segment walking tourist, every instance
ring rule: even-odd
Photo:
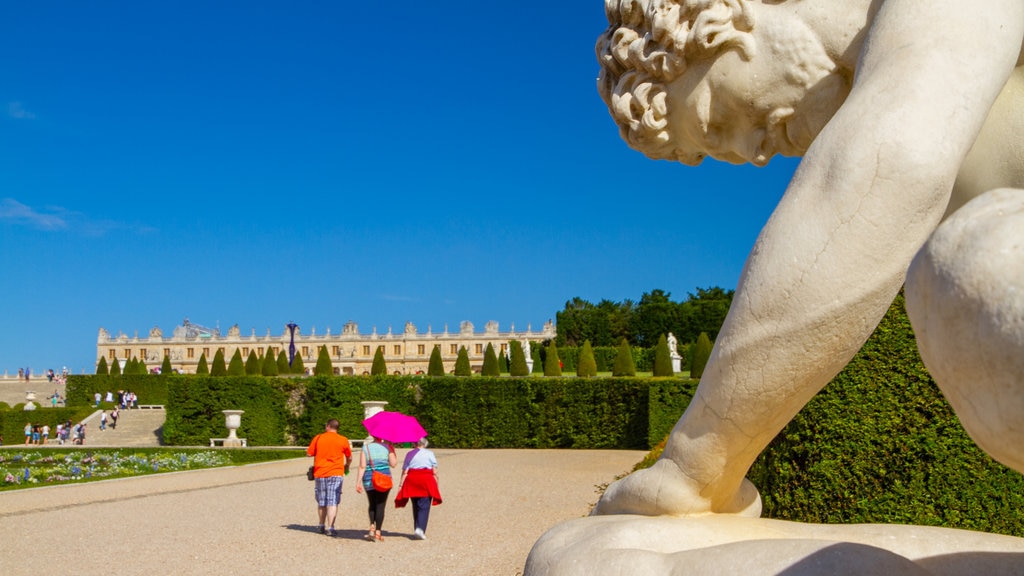
[[[48,424],[44,424],[41,428],[41,444],[46,444],[49,438],[50,428]]]
[[[116,429],[117,421],[119,417],[119,412],[117,407],[115,406],[110,414],[110,427],[112,430]]]
[[[32,427],[31,423],[26,423],[24,430],[25,440],[25,445],[29,445],[31,443],[32,435]]]
[[[424,540],[431,506],[442,504],[442,499],[438,487],[437,460],[433,451],[427,449],[428,441],[425,437],[417,441],[416,448],[407,453],[404,460],[398,493],[395,500],[395,508],[402,508],[411,499],[415,536],[419,539]]]
[[[100,420],[100,430],[103,431],[106,429],[106,426],[108,418],[107,414],[105,411],[101,411]]]
[[[317,504],[319,533],[335,536],[335,520],[342,490],[344,475],[348,473],[352,458],[351,446],[349,440],[338,432],[339,424],[338,420],[332,418],[326,423],[324,432],[314,437],[307,449],[307,455],[314,457],[314,493]]]
[[[356,487],[357,493],[365,489],[368,500],[368,511],[370,526],[367,538],[371,540],[382,541],[381,529],[384,518],[386,505],[390,489],[381,490],[374,487],[373,476],[374,471],[391,478],[391,468],[397,465],[397,457],[392,444],[377,437],[372,437],[372,441],[365,443],[360,453],[358,473],[362,483]]]

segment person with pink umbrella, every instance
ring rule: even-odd
[[[438,486],[437,459],[433,451],[427,449],[428,443],[427,437],[422,437],[417,443],[415,449],[410,451],[405,457],[399,490],[395,500],[395,508],[403,508],[411,499],[416,539],[424,540],[431,506],[442,504],[442,499]]]

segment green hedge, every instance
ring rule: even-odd
[[[66,387],[67,406],[94,405],[94,393],[99,392],[102,399],[100,407],[108,409],[112,408],[114,403],[106,402],[106,393],[111,392],[116,403],[117,392],[121,390],[134,392],[137,396],[139,404],[150,405],[166,405],[168,400],[168,391],[169,383],[186,377],[178,375],[163,376],[146,374],[148,375],[122,375],[118,376],[100,375],[69,375]]]
[[[27,423],[43,425],[50,425],[50,436],[49,443],[56,443],[56,424],[70,421],[76,424],[95,410],[88,407],[60,407],[56,408],[40,407],[32,411],[23,411],[24,404],[17,404],[9,409],[5,403],[1,405],[5,408],[0,410],[0,431],[5,445],[15,445],[24,444],[24,428]]]
[[[292,380],[259,376],[237,376],[225,377],[191,376],[168,378],[168,399],[165,405],[167,414],[163,430],[164,443],[171,445],[206,445],[210,438],[221,438],[226,436],[224,409],[245,410],[237,435],[255,446],[275,446],[289,443],[287,435],[289,420],[286,407],[289,393],[294,384]]]
[[[329,418],[339,419],[339,433],[351,438],[365,438],[368,434],[362,423],[364,412],[361,401],[386,401],[385,410],[413,414],[419,384],[425,378],[388,375],[371,376],[318,376],[300,381],[305,385],[304,396],[304,409],[297,419],[297,445],[307,445],[315,435],[324,431],[324,426]]]
[[[752,467],[749,477],[762,492],[764,516],[813,522],[842,523],[898,523],[955,527],[1024,536],[1024,476],[992,460],[971,441],[921,362],[904,309],[902,294],[854,360],[777,436]]]

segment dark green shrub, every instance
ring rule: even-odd
[[[291,368],[288,362],[286,351],[282,350],[278,355],[277,360],[277,373],[281,375],[291,374]]]
[[[383,346],[378,346],[373,358],[371,368],[371,375],[376,376],[387,375],[387,369],[384,356],[384,350]]]
[[[428,370],[427,372],[428,376],[436,377],[445,375],[445,371],[441,354],[440,347],[435,345],[431,353],[428,363]]]
[[[305,375],[305,368],[303,359],[301,354],[297,354],[293,357],[290,369],[291,374],[300,375]]]
[[[109,370],[106,359],[105,357],[101,356],[97,364],[96,373],[98,375],[109,375]]]
[[[245,374],[248,375],[261,375],[262,369],[262,364],[255,350],[251,350],[245,362],[244,366]]]
[[[532,369],[532,373],[543,374],[543,359],[541,353],[541,347],[539,343],[533,343],[531,347],[531,357],[533,362]]]
[[[631,348],[625,338],[623,338],[617,352],[612,371],[612,375],[616,377],[632,377],[636,375],[636,369]]]
[[[561,362],[558,355],[558,349],[553,339],[549,344],[547,348],[546,358],[544,362],[543,372],[545,376],[552,377],[559,377],[562,375]]]
[[[110,376],[120,376],[122,372],[119,360],[114,359],[111,363],[110,372]]]
[[[693,348],[693,359],[690,373],[692,378],[700,378],[711,354],[713,346],[707,333],[701,332],[696,341]]]
[[[589,378],[597,376],[597,365],[595,360],[594,353],[590,340],[586,340],[583,345],[576,368],[576,373],[578,377]]]
[[[318,356],[317,362],[314,369],[314,375],[328,376],[333,375],[333,365],[326,346],[321,346]]]
[[[492,344],[488,343],[485,350],[483,363],[481,370],[481,375],[486,376],[499,376],[500,374],[498,359]]]
[[[227,372],[227,376],[244,376],[246,373],[245,365],[241,353],[240,349],[236,348],[234,353],[228,365]]]
[[[654,377],[670,377],[674,375],[672,367],[670,352],[666,337],[663,333],[659,338],[655,350],[655,354],[652,373]]]
[[[279,375],[279,370],[278,361],[273,352],[272,348],[268,346],[264,354],[261,366],[261,375],[266,376],[275,376]]]
[[[222,377],[227,375],[227,366],[225,362],[224,354],[222,349],[218,349],[214,357],[212,365],[210,368],[210,376],[215,377]]]
[[[169,375],[173,374],[173,368],[171,364],[170,357],[167,355],[165,355],[162,362],[160,372],[161,375]]]
[[[198,362],[196,372],[197,375],[209,375],[210,371],[204,351],[201,355]]]
[[[468,355],[468,352],[464,346],[460,346],[455,364],[454,373],[455,376],[471,376],[472,372]]]
[[[529,368],[525,357],[525,353],[520,342],[514,340],[509,342],[511,355],[510,364],[510,368],[509,372],[511,376],[516,377],[527,376],[529,373]]]

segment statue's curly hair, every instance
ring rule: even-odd
[[[598,84],[599,91],[619,127],[621,136],[631,146],[653,159],[675,160],[688,164],[698,164],[704,157],[674,143],[668,130],[667,85],[684,73],[688,63],[714,56],[724,49],[736,48],[746,60],[753,55],[755,47],[751,33],[753,23],[747,0],[605,0],[605,6],[609,27],[598,39],[596,51],[601,68]]]

